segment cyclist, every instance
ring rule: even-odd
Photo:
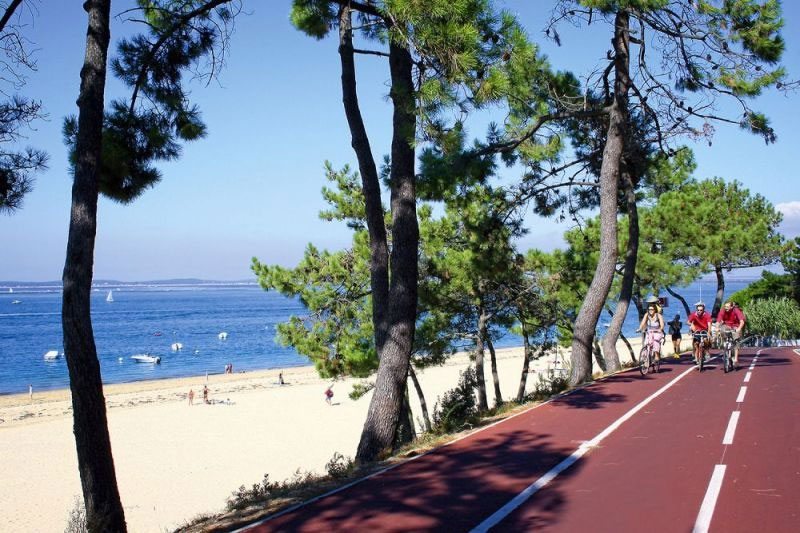
[[[657,306],[657,300],[648,300],[647,311],[641,322],[637,332],[646,330],[647,334],[645,341],[651,345],[657,361],[660,361],[660,351],[662,342],[664,338],[664,319]]]
[[[742,330],[745,324],[745,319],[741,310],[730,300],[724,303],[723,308],[718,312],[717,321],[719,325],[719,331],[721,335],[731,332],[735,341],[741,338]],[[738,359],[738,354],[739,350],[738,343],[734,342],[734,367],[739,370]]]
[[[700,367],[701,358],[704,357],[708,350],[710,340],[708,336],[709,330],[711,323],[711,313],[706,312],[704,302],[698,301],[695,305],[696,310],[689,315],[687,321],[693,336],[693,354],[699,369]],[[702,339],[701,333],[705,333],[706,337],[705,340]]]

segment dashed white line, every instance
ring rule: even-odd
[[[580,447],[513,498],[485,520],[472,529],[470,533],[485,533],[504,519],[562,472],[568,468],[630,418],[652,401],[684,377],[694,370],[692,366],[631,409],[592,439],[583,443]]]
[[[709,528],[719,494],[727,465],[715,465],[711,479],[694,526],[692,532],[695,533],[707,533]]]
[[[752,371],[748,371],[745,376],[744,378],[744,382],[746,383],[749,382],[752,374]]]
[[[736,400],[737,403],[742,403],[744,400],[747,391],[747,387],[743,386],[740,389],[739,393]]]
[[[731,415],[722,443],[724,445],[728,445],[732,444],[737,424],[739,419],[740,413],[739,411],[734,411]]]

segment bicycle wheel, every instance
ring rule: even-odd
[[[699,371],[703,371],[704,367],[705,353],[705,348],[701,345],[699,348],[698,367]]]
[[[649,370],[650,364],[650,351],[649,346],[643,346],[640,352],[639,363],[639,370],[642,375],[646,375]]]
[[[723,367],[725,374],[733,370],[732,349],[729,343],[726,343],[723,355]]]
[[[659,373],[660,371],[661,358],[654,353],[653,356],[653,360],[652,364],[653,370],[655,373]]]

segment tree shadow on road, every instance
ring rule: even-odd
[[[554,445],[550,435],[518,430],[504,433],[481,433],[469,439],[469,443],[460,441],[436,450],[358,484],[345,491],[334,494],[264,524],[258,531],[332,530],[427,531],[469,531],[552,468],[573,454],[574,447]],[[565,502],[565,496],[557,489],[549,487],[542,494],[541,506],[548,516],[555,516]],[[567,471],[573,472],[581,467],[579,461]],[[543,515],[542,524],[551,520]]]

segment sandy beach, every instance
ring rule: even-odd
[[[286,369],[111,385],[104,387],[117,477],[130,532],[157,532],[171,530],[201,514],[210,514],[223,510],[227,498],[240,486],[260,482],[266,473],[275,481],[291,477],[297,470],[324,473],[326,464],[336,452],[353,457],[371,396],[354,401],[347,396],[357,379],[335,381],[332,405],[326,404],[323,392],[331,382],[320,380],[312,366]],[[64,531],[71,508],[81,498],[68,389],[25,395],[0,396],[0,469],[3,473],[3,489],[0,493],[0,530],[20,532]],[[457,354],[443,366],[418,372],[430,411],[439,396],[456,385],[459,373],[471,363],[467,354]],[[522,365],[522,348],[498,349],[498,365],[503,399],[515,398]],[[532,362],[528,391],[566,355],[561,351]],[[494,403],[487,353],[486,378],[490,404]],[[411,392],[415,418],[421,418],[417,396]],[[627,350],[620,342],[619,351],[622,361],[630,361]],[[207,384],[211,403],[203,404],[202,389]],[[195,391],[194,405],[189,405],[187,394],[191,388]],[[278,372],[282,372],[287,385],[278,384]]]

